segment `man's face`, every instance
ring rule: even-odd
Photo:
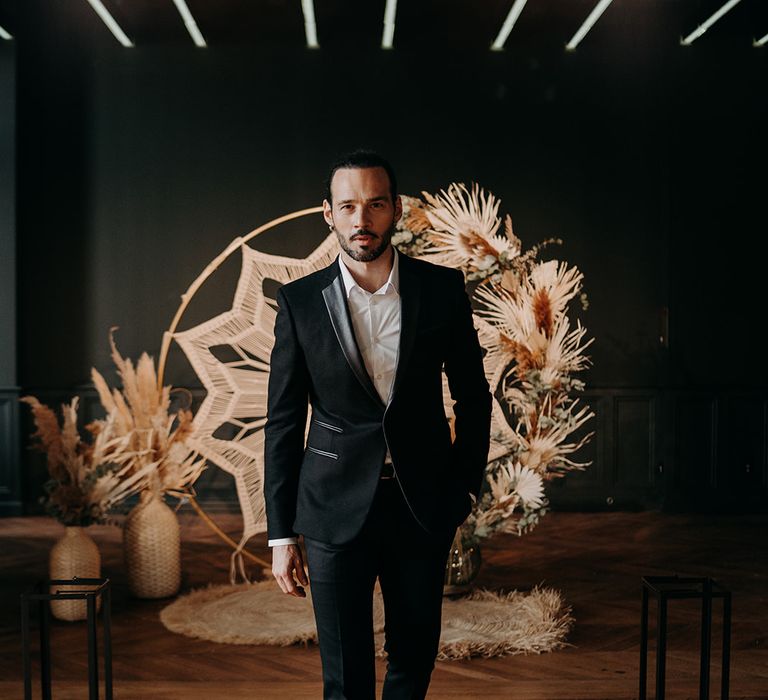
[[[362,262],[369,262],[379,257],[390,243],[396,224],[402,213],[400,198],[392,202],[388,175],[382,167],[341,169],[336,171],[331,182],[332,206],[326,199],[323,203],[325,220],[335,231],[341,247],[352,259]]]

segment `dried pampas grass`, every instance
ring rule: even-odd
[[[462,539],[469,544],[498,532],[527,532],[547,510],[547,498],[527,499],[524,491],[536,478],[543,482],[586,467],[592,462],[575,462],[570,456],[590,440],[594,431],[569,444],[566,439],[595,416],[589,409],[579,405],[573,394],[585,386],[572,375],[591,364],[585,352],[593,339],[583,342],[586,331],[578,320],[573,330],[568,315],[568,305],[577,295],[586,309],[586,296],[582,291],[583,274],[575,267],[556,260],[541,261],[537,258],[546,245],[563,242],[558,238],[546,238],[523,252],[521,239],[514,234],[511,217],[506,215],[501,233],[500,201],[475,183],[469,188],[459,182],[434,195],[424,192],[422,201],[408,198],[394,244],[409,254],[464,271],[465,279],[477,282],[473,295],[480,305],[475,317],[478,335],[485,349],[484,368],[495,398],[491,453],[483,489],[462,529]]]
[[[194,436],[193,415],[189,409],[180,409],[174,413],[170,412],[171,386],[159,386],[154,361],[145,351],[134,366],[132,360],[121,357],[112,335],[117,327],[112,327],[109,336],[111,355],[123,384],[122,389],[110,388],[104,378],[94,367],[91,371],[91,377],[105,410],[116,415],[116,430],[128,443],[135,456],[130,464],[132,473],[147,473],[144,487],[159,496],[167,494],[182,498],[191,493],[193,484],[206,466],[205,459],[190,447],[189,440]]]
[[[50,514],[66,525],[87,525],[106,522],[109,510],[117,503],[139,490],[148,471],[134,471],[130,464],[138,454],[129,447],[129,441],[116,430],[116,413],[111,411],[105,419],[92,422],[85,427],[91,438],[88,442],[81,438],[77,425],[78,397],[73,398],[70,403],[61,405],[62,421],[61,426],[54,411],[33,396],[24,396],[19,399],[30,406],[37,430],[32,434],[33,448],[45,453],[49,477],[44,486],[45,494],[40,499]]]
[[[114,342],[112,328],[109,333],[112,356],[123,384],[123,390],[110,389],[102,375],[94,367],[90,373],[107,416],[84,426],[91,439],[83,441],[77,426],[78,397],[61,406],[62,420],[60,424],[55,412],[32,395],[19,398],[31,407],[36,429],[32,435],[33,447],[45,453],[49,478],[45,485],[46,495],[41,498],[48,512],[66,525],[84,525],[106,522],[109,510],[132,495],[148,490],[158,495],[169,494],[182,498],[190,493],[194,482],[205,467],[205,462],[188,444],[194,433],[192,412],[186,409],[170,414],[171,386],[159,387],[153,359],[144,352],[134,368],[132,361],[121,356]]]
[[[69,471],[65,462],[65,455],[63,435],[57,417],[51,408],[43,404],[35,396],[22,396],[19,401],[27,404],[31,407],[36,428],[35,432],[30,436],[34,440],[39,441],[37,448],[46,454],[47,467],[51,478],[63,480],[68,477]],[[65,425],[72,412],[64,410],[66,405],[62,405],[63,420]],[[76,411],[77,399],[73,399],[70,407]]]

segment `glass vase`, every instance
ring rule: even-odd
[[[445,595],[454,595],[467,593],[473,586],[482,562],[480,545],[467,537],[461,526],[456,531],[446,565],[443,593]]]

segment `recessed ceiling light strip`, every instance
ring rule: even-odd
[[[7,40],[11,40],[13,38],[11,34],[6,31],[1,25],[0,27],[0,38]]]
[[[766,34],[766,35],[759,39],[754,40],[753,42],[753,46],[757,47],[764,46],[767,42],[768,44],[768,34]]]
[[[611,3],[612,0],[600,0],[579,29],[566,45],[566,49],[573,51]]]
[[[729,0],[694,31],[680,41],[682,45],[689,45],[695,40],[707,31],[707,29],[720,19],[724,15],[739,3],[742,0]]]
[[[382,39],[382,48],[387,49],[393,48],[393,41],[395,29],[395,20],[396,16],[397,0],[387,0],[385,8],[384,21],[384,27]]]
[[[121,28],[100,0],[87,0],[90,5],[99,16],[115,37],[124,47],[133,47],[134,45]]]
[[[196,46],[200,48],[205,48],[207,45],[185,1],[186,0],[174,0],[174,3],[181,16],[188,31]]]
[[[305,31],[307,47],[312,48],[319,48],[319,44],[317,38],[317,34],[313,0],[302,0],[302,9],[304,17]]]
[[[507,39],[522,11],[527,1],[528,0],[515,0],[515,1],[506,18],[496,38],[491,46],[491,50],[498,51],[502,50]]]

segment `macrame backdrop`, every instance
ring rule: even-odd
[[[282,285],[323,268],[333,262],[340,250],[336,236],[332,232],[308,257],[301,259],[266,254],[249,247],[245,241],[268,227],[263,227],[242,239],[238,239],[205,270],[211,271],[239,245],[242,258],[242,266],[232,305],[229,310],[187,330],[170,333],[187,357],[207,393],[194,418],[195,436],[192,445],[207,459],[233,476],[243,517],[243,533],[230,559],[230,583],[236,583],[239,574],[245,582],[249,580],[244,567],[242,551],[251,536],[267,531],[263,495],[264,453],[264,427],[267,411],[267,392],[276,313],[276,300],[265,295],[264,282],[270,279]],[[494,397],[491,444],[489,462],[508,454],[515,437],[498,401]],[[494,351],[486,353],[484,360],[485,373],[494,394],[506,368],[500,354]],[[474,320],[483,347],[497,346],[498,331],[490,324],[475,315]],[[447,418],[453,420],[452,401],[446,378],[443,374],[443,395]],[[193,293],[183,297],[185,308],[196,290],[193,284]]]

